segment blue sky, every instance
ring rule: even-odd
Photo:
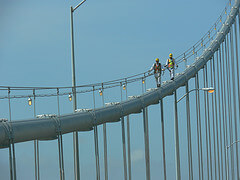
[[[175,57],[190,47],[206,33],[216,20],[226,5],[227,0],[183,0],[161,1],[153,0],[149,2],[138,0],[127,1],[87,0],[74,14],[75,45],[76,61],[76,77],[77,85],[99,82],[120,78],[146,71],[150,68],[155,58],[158,57],[163,64],[171,51]],[[70,23],[70,5],[75,6],[80,1],[64,1],[54,0],[50,1],[23,0],[19,1],[15,0],[7,1],[0,0],[0,20],[1,24],[0,33],[0,67],[1,85],[10,86],[71,86]],[[162,164],[161,133],[159,105],[155,105],[149,109],[150,147],[151,157],[152,179],[163,177]],[[133,169],[133,179],[145,179],[142,116],[141,114],[131,116],[131,126]],[[120,123],[108,124],[109,160],[110,179],[123,179],[121,136],[121,130]],[[95,175],[93,132],[80,133],[80,148],[81,178],[86,179],[94,179]],[[57,142],[40,142],[40,153],[41,159],[40,170],[42,179],[58,179]],[[173,120],[172,115],[173,97],[164,98],[165,106],[165,113],[167,160],[167,170],[169,179],[173,179],[175,175]],[[16,145],[18,179],[33,179],[34,174],[33,163],[33,142],[29,142]],[[13,121],[33,117],[33,108],[26,105],[26,99],[13,100]],[[66,179],[73,179],[72,134],[64,136],[64,148],[66,175]],[[182,169],[182,179],[187,179],[187,170],[186,127],[186,123],[183,118],[179,124],[182,157],[181,161]],[[56,98],[44,98],[37,100],[37,114],[56,113]],[[8,153],[6,149],[0,151],[0,172],[1,176],[8,178]],[[78,95],[78,107],[87,108],[92,107],[92,96],[90,93],[85,95]],[[107,90],[105,95],[106,101],[120,101],[120,89]],[[72,105],[65,97],[61,97],[61,113],[72,113]],[[101,127],[99,127],[99,133],[101,165],[101,175],[103,178],[103,156]],[[141,94],[141,83],[130,87],[129,95]],[[1,101],[1,116],[8,117],[7,101]],[[147,83],[148,88],[155,86],[154,81],[150,79]],[[98,95],[96,99],[97,107],[101,106],[101,99]],[[185,117],[185,111],[181,112],[180,106],[180,117]],[[183,87],[179,92],[179,96],[185,93]],[[193,138],[196,129],[193,125]],[[195,111],[191,114],[194,120]],[[195,84],[192,79],[190,85]],[[193,165],[197,165],[196,158]],[[167,72],[164,78],[168,79]],[[193,150],[197,147],[195,143]]]

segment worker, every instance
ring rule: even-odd
[[[162,66],[160,62],[159,64],[159,58],[156,58],[155,61],[156,61],[152,66],[148,72],[149,72],[150,75],[150,72],[154,70],[154,74],[157,86],[158,87],[162,86],[161,85],[161,75],[163,68],[162,70]]]
[[[165,67],[167,67],[168,71],[169,69],[170,75],[171,80],[174,80],[175,72],[175,67],[179,67],[178,66],[176,63],[174,57],[173,59],[173,55],[171,52],[169,55],[169,59],[167,59]]]

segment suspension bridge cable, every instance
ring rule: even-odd
[[[223,151],[222,153],[223,148],[222,141],[223,143],[222,136],[222,124],[221,107],[221,98],[220,93],[221,95],[220,79],[220,74],[221,74],[219,66],[221,62],[221,50],[220,47],[217,53],[218,53],[218,60],[216,65],[217,67],[216,66],[217,72],[217,77],[216,75],[217,79],[218,89],[217,95],[218,93],[218,102],[219,118],[219,133],[220,137],[219,135],[220,145],[220,160],[219,158],[220,164],[220,172],[222,179],[223,177]]]
[[[103,134],[104,150],[104,168],[105,176],[105,180],[108,180],[108,164],[107,149],[107,136],[106,123],[104,123],[103,126]],[[102,83],[102,95],[100,94],[102,97],[102,101],[103,107],[105,107],[104,98],[104,86]]]
[[[190,116],[190,112],[189,95],[189,90],[188,81],[186,84],[186,107],[187,123],[187,134],[188,150],[188,158],[189,174],[189,180],[193,180],[193,171],[192,167],[193,169],[192,162],[192,153],[191,136],[191,127]]]
[[[214,154],[213,152],[214,158],[214,176],[216,180],[217,178],[217,170],[216,155],[216,144],[215,129],[215,121],[216,121],[214,113],[215,112],[214,107],[214,97],[213,93],[211,94],[212,100],[212,112],[213,128],[213,142],[214,140],[213,144],[214,148],[213,146],[214,150],[213,149]],[[210,70],[211,74],[210,72],[211,80],[211,87],[215,87],[213,83],[213,65],[212,67],[214,56],[213,58],[210,62]]]
[[[230,50],[229,39],[229,34],[225,37],[227,37],[227,60],[226,65],[227,63],[227,69],[226,67],[227,71],[228,80],[227,83],[228,81],[228,94],[229,106],[229,110],[228,112],[230,116],[229,117],[229,124],[230,140],[230,144],[233,143],[233,133],[232,116],[232,96],[231,89],[230,90],[229,88],[231,88],[231,85],[230,80],[231,80],[230,73],[231,68],[230,63],[230,55],[229,48]],[[234,167],[234,155],[231,147],[230,151],[231,159],[231,176],[233,180],[235,178]]]
[[[220,154],[219,150],[220,152],[219,141],[219,128],[218,124],[219,116],[218,117],[219,113],[219,112],[217,104],[217,93],[214,94],[215,106],[215,115],[216,119],[215,124],[216,130],[217,146],[217,153],[218,165],[217,163],[218,169],[218,178],[222,177],[220,175]],[[213,71],[214,85],[216,89],[219,89],[216,79],[217,77],[216,78],[217,74],[217,71],[214,70],[216,70],[215,67],[215,62],[218,62],[218,53],[214,53],[216,54],[216,59],[213,59]]]
[[[212,147],[211,138],[211,131],[212,127],[211,129],[210,115],[209,108],[210,110],[209,103],[209,94],[210,93],[206,92],[207,108],[207,116],[208,122],[207,120],[208,124],[208,134],[209,150],[210,166],[211,178],[211,180],[213,176],[213,172],[212,168],[213,170],[212,161],[212,149],[211,145]],[[208,78],[208,67],[206,63],[205,68],[205,75],[206,87],[209,87]]]
[[[163,103],[163,99],[160,99],[160,104],[161,118],[161,122],[162,138],[162,150],[163,156],[162,154],[163,160],[163,166],[164,176],[164,180],[168,179],[167,178],[166,168],[166,164],[165,149],[165,137],[164,122],[164,110]]]
[[[122,116],[121,119],[122,135],[122,143],[123,153],[123,157],[124,173],[124,179],[127,180],[128,175],[127,174],[127,165],[126,150],[126,142],[125,138],[126,140],[125,135],[125,125],[124,116]],[[121,102],[123,101],[122,85],[122,83],[120,83],[120,88]]]
[[[130,116],[128,114],[127,117],[127,145],[128,161],[128,180],[131,180],[132,175],[130,174],[132,174],[131,171],[131,149],[130,134],[130,120],[129,122],[130,118],[129,120]],[[128,93],[127,88],[128,90],[127,80],[125,80],[125,84],[123,86],[124,91],[125,89],[126,99],[127,101],[128,99]]]
[[[96,179],[99,180],[100,180],[100,170],[99,155],[98,134],[98,129],[96,121],[95,112],[96,105],[95,98],[95,88],[94,86],[92,87],[93,89],[92,93],[93,97],[93,107],[94,113],[93,111],[94,125],[95,123],[94,128],[94,137],[95,153],[96,169]]]
[[[225,110],[224,112],[225,107],[224,107],[226,102],[224,101],[223,94],[223,88],[224,90],[223,83],[223,73],[222,66],[224,57],[223,44],[224,43],[222,43],[219,49],[220,57],[219,69],[220,75],[220,81],[221,93],[221,97],[220,97],[222,101],[222,108],[221,113],[222,111],[222,116],[220,117],[222,117],[223,139],[223,145],[222,150],[223,148],[223,151],[226,146],[226,126],[225,121],[226,123],[225,114]],[[223,152],[222,162],[221,166],[222,164],[222,180],[224,176],[224,170],[223,165],[225,161],[225,170],[226,168],[226,153]]]
[[[200,103],[199,90],[197,90],[196,93],[196,109],[197,125],[197,133],[198,149],[198,160],[199,174],[199,178],[200,180],[204,179],[203,172],[203,161],[202,157],[203,159],[202,146],[202,139],[201,124],[201,120]],[[198,73],[196,73],[195,80],[195,89],[199,89],[199,80]]]
[[[225,122],[224,120],[225,128],[225,145],[229,144],[228,143],[228,135],[227,118],[227,108],[226,91],[226,86],[225,75],[226,77],[225,68],[227,66],[223,66],[225,65],[226,57],[225,46],[226,42],[225,40],[223,44],[222,42],[222,48],[223,60],[221,64],[221,66],[223,77],[223,97],[224,105],[223,103],[224,111],[224,118]],[[224,153],[225,155],[225,176],[227,179],[227,158],[226,153]]]
[[[211,173],[210,175],[211,171],[211,166],[209,164],[209,160],[211,163],[211,159],[208,157],[210,157],[209,154],[209,149],[208,134],[208,126],[207,111],[207,104],[206,93],[208,92],[204,92],[204,108],[205,112],[204,110],[205,114],[205,129],[206,145],[206,154],[207,162],[206,160],[207,164],[207,177],[209,180]],[[206,87],[206,82],[205,73],[206,65],[205,65],[202,72],[203,72],[203,82],[205,89],[207,86]],[[212,180],[212,175],[211,178]]]
[[[235,82],[236,84],[235,79],[235,71],[234,54],[233,37],[233,27],[231,27],[230,36],[231,52],[232,71],[232,83],[233,89],[232,87],[233,99],[233,111],[235,126],[235,141],[239,140],[238,139],[237,124],[236,105],[236,94],[235,90],[236,92]],[[239,179],[239,167],[238,150],[238,146],[236,146],[236,165],[237,163],[236,169],[237,175],[237,179]]]
[[[61,121],[59,121],[60,115],[60,107],[59,94],[59,90],[57,87],[57,106],[58,118],[57,116],[58,120],[59,127],[58,138],[58,146],[59,156],[59,160],[60,176],[60,180],[65,180],[64,171],[63,153],[63,145],[61,129]]]

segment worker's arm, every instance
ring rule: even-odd
[[[152,72],[154,68],[154,63],[152,66],[148,71],[150,74],[151,70]]]
[[[174,63],[177,68],[178,68],[178,64],[176,62],[174,58]]]
[[[168,58],[165,65],[165,67],[168,67]]]

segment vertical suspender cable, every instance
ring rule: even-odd
[[[226,51],[224,54],[224,45],[226,45],[226,39],[222,45],[222,48],[223,60],[221,64],[221,66],[223,77],[223,95],[224,101],[223,108],[224,106],[224,111],[225,117],[224,115],[225,122],[224,120],[225,128],[225,144],[225,148],[228,143],[228,136],[227,119],[227,108],[226,91],[226,86],[225,75],[226,77],[225,71],[225,67],[227,67],[223,65],[225,65],[226,57],[227,56]],[[226,154],[227,155],[225,152],[225,173],[226,179],[227,177],[227,158]]]
[[[233,133],[232,128],[233,130],[232,123],[232,103],[231,86],[230,79],[231,81],[230,72],[230,56],[229,47],[230,49],[229,44],[229,37],[227,34],[227,48],[226,46],[227,52],[227,63],[226,61],[227,68],[226,66],[227,73],[228,91],[228,100],[229,106],[228,104],[229,108],[228,110],[229,116],[229,124],[230,140],[230,144],[234,143],[233,142]],[[231,175],[232,179],[235,179],[234,174],[235,176],[234,169],[234,155],[232,149],[233,148],[230,148],[231,164],[231,168],[228,169],[231,169]]]
[[[94,137],[95,153],[96,169],[96,179],[99,180],[100,180],[100,170],[99,157],[99,153],[98,138],[98,129],[96,124],[94,127]],[[93,104],[94,112],[96,107],[95,98],[95,89],[93,85]]]
[[[221,44],[220,46],[219,53],[220,57],[219,59],[220,61],[219,66],[219,70],[220,76],[219,74],[220,82],[221,95],[220,99],[222,100],[221,106],[222,104],[222,110],[221,108],[222,116],[221,115],[222,123],[223,139],[223,146],[221,146],[221,151],[222,155],[221,157],[222,161],[221,165],[222,173],[222,180],[224,177],[224,169],[223,167],[224,161],[226,158],[226,154],[222,151],[225,150],[226,144],[226,139],[225,124],[224,107],[225,101],[224,103],[223,94],[223,79],[222,62],[224,57],[224,53],[221,48]],[[223,43],[222,46],[223,48]],[[226,167],[225,168],[226,170]]]
[[[216,155],[216,144],[215,129],[215,120],[214,111],[215,113],[214,108],[214,98],[213,93],[211,94],[212,100],[212,112],[213,128],[213,136],[214,144],[213,142],[214,148],[213,154],[214,156],[214,165],[215,179],[217,179],[217,170]],[[213,80],[213,68],[212,64],[214,62],[212,62],[213,60],[211,60],[210,63],[211,79],[211,87],[214,87]],[[214,59],[214,55],[213,58]]]
[[[206,93],[207,107],[207,111],[208,127],[208,135],[209,141],[208,139],[209,145],[209,152],[210,166],[211,178],[211,180],[213,176],[212,173],[212,154],[211,145],[212,147],[211,138],[211,128],[209,110],[209,95],[210,94]],[[208,76],[207,63],[205,66],[205,71],[206,83],[206,87],[208,87]]]
[[[11,137],[9,137],[9,158],[10,172],[10,179],[13,180],[14,178],[13,167],[14,169],[13,164],[12,150],[11,143],[12,145],[11,140],[12,142]],[[11,113],[10,98],[10,88],[8,88],[8,97],[9,111],[9,119],[11,123]]]
[[[218,177],[220,180],[221,175],[220,177],[220,158],[219,147],[220,149],[219,144],[219,132],[218,119],[219,121],[218,116],[219,114],[217,106],[217,95],[218,94],[214,93],[215,105],[215,115],[216,119],[215,124],[216,122],[215,126],[216,128],[217,148],[217,154],[218,164],[217,162],[218,168]],[[216,88],[218,91],[219,87],[218,85],[220,84],[216,84],[216,78],[215,63],[215,59],[213,59],[213,73],[215,90]],[[218,62],[218,53],[216,53],[217,57],[216,61]]]
[[[240,92],[239,77],[239,64],[238,59],[239,61],[238,56],[238,47],[237,32],[237,22],[235,18],[235,23],[234,27],[236,28],[234,28],[235,34],[235,47],[236,51],[235,49],[236,55],[236,61],[237,77],[237,81],[238,97],[238,103],[239,113],[240,111]],[[239,114],[239,121],[240,119],[240,112]],[[237,169],[238,171],[240,170],[238,169]]]
[[[167,178],[166,169],[166,165],[165,150],[165,139],[164,124],[164,116],[163,103],[163,99],[161,99],[160,102],[161,118],[162,135],[162,143],[163,159],[164,175],[164,180],[168,179]]]
[[[204,92],[204,100],[205,116],[205,125],[206,141],[206,152],[207,158],[206,156],[207,160],[207,175],[208,179],[210,179],[209,176],[210,176],[209,174],[209,170],[211,173],[209,166],[209,150],[208,152],[209,147],[207,146],[209,146],[208,141],[208,130],[207,115],[207,106],[206,93],[208,92]],[[203,77],[204,87],[206,87],[205,72],[204,74],[205,68],[205,67],[204,65],[203,72]]]
[[[176,180],[181,180],[181,176],[180,163],[180,157],[179,142],[179,137],[178,122],[178,118],[177,103],[177,92],[175,89],[174,96],[174,104],[175,116],[174,121],[175,137],[175,149],[176,165]]]
[[[199,178],[200,180],[204,179],[203,174],[203,168],[202,151],[202,141],[201,124],[201,119],[200,110],[200,106],[199,89],[198,91],[199,87],[199,82],[198,73],[196,73],[195,82],[195,89],[197,89],[196,94],[196,107],[197,123],[197,133],[198,149],[198,158],[199,174]]]
[[[219,48],[219,52],[218,50],[219,56],[218,61],[216,65],[217,65],[217,76],[218,92],[217,90],[218,97],[218,101],[219,117],[219,132],[220,138],[219,136],[220,140],[220,152],[221,158],[219,160],[220,168],[221,176],[223,179],[223,154],[222,149],[223,151],[222,141],[223,143],[222,136],[222,125],[221,121],[222,123],[221,108],[221,99],[220,95],[222,90],[220,84],[220,74],[221,74],[219,66],[221,61],[221,48]]]
[[[65,179],[64,172],[64,168],[63,155],[63,151],[62,136],[61,129],[58,130],[60,130],[58,136],[58,143],[59,155],[59,159],[60,175],[60,179],[63,180]],[[57,98],[58,114],[58,119],[60,116],[60,109],[59,94],[59,90],[57,87]],[[61,128],[61,124],[59,124],[60,126]],[[58,122],[61,123],[61,121]]]
[[[236,92],[235,81],[235,69],[234,58],[234,54],[233,37],[233,28],[231,28],[230,35],[231,50],[231,54],[232,70],[232,83],[233,89],[232,87],[233,92],[232,90],[233,96],[233,107],[234,113],[232,114],[234,114],[235,130],[235,141],[239,140],[238,139],[237,130],[237,123],[236,106],[236,94],[235,90]],[[237,163],[236,169],[237,175],[237,179],[239,179],[239,167],[238,150],[238,146],[236,146],[236,165]]]
[[[12,133],[10,133],[10,137],[9,150],[10,166],[10,178],[13,178],[11,179],[16,180],[16,167],[15,152],[15,148],[13,140]],[[9,113],[9,118],[10,122],[12,121],[11,110],[10,91],[11,93],[10,86],[8,89],[8,97]],[[9,130],[12,132],[12,129]]]
[[[39,144],[38,140],[34,140],[34,150],[35,166],[35,180],[40,180],[40,172],[39,165],[40,167],[39,158]],[[34,114],[34,118],[36,118],[36,103],[35,88],[33,91],[33,98]]]
[[[121,117],[121,121],[122,133],[122,138],[123,152],[123,156],[124,172],[124,179],[127,180],[127,165],[126,150],[126,143],[125,138],[126,140],[125,135],[125,126],[124,117],[125,116]],[[121,100],[121,101],[123,100],[122,89],[122,83],[120,83]]]
[[[145,151],[145,155],[146,171],[146,180],[150,180],[150,162],[149,147],[149,136],[148,125],[148,121],[146,111],[147,108],[143,107],[143,121],[144,131],[144,135]],[[144,87],[142,83],[142,90],[144,93]]]
[[[188,163],[189,167],[189,180],[193,180],[193,176],[192,161],[192,153],[191,138],[191,130],[190,115],[190,111],[189,96],[189,89],[188,82],[186,82],[186,106],[187,122],[187,130],[188,146],[188,159],[189,165]]]
[[[108,167],[107,152],[107,136],[106,127],[106,123],[104,123],[103,126],[103,133],[104,149],[104,159],[105,175],[105,180],[108,180]],[[104,94],[103,83],[102,86],[102,101],[103,107],[105,106],[104,101]]]
[[[226,130],[226,126],[225,105],[226,102],[224,98],[224,94],[223,79],[224,73],[222,72],[224,72],[222,68],[223,68],[224,54],[223,43],[221,47],[220,45],[220,61],[219,68],[221,73],[220,74],[221,82],[220,86],[221,84],[221,91],[222,107],[222,116],[223,128],[224,144],[222,148],[224,148],[221,150],[225,150],[226,144],[226,136],[227,138]],[[222,161],[222,179],[224,178],[224,174],[223,170],[224,172],[223,164],[225,164],[224,166],[226,171],[226,153],[223,152],[224,157],[221,158],[223,158]],[[221,49],[222,46],[222,51]]]
[[[131,180],[131,150],[130,135],[130,128],[129,115],[127,115],[127,144],[128,160],[128,176],[129,180]],[[127,86],[127,80],[125,80],[125,86],[126,96],[126,100],[128,99]]]

